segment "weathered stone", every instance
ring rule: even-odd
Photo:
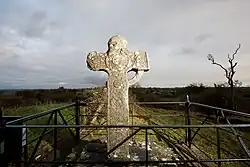
[[[149,70],[148,62],[146,53],[138,51],[134,52],[127,51],[127,41],[121,37],[117,35],[112,37],[108,42],[108,49],[106,53],[100,53],[95,51],[88,54],[87,59],[87,64],[90,69],[94,71],[105,71],[109,75],[107,84],[108,92],[108,109],[107,114],[108,118],[108,125],[129,125],[129,111],[128,94],[128,90],[129,86],[139,81],[143,73],[144,72]],[[108,129],[108,151],[115,146],[123,140],[129,135],[129,130],[124,128],[119,128],[115,129]],[[118,148],[114,153],[122,154],[126,157],[129,153],[129,147],[127,142]],[[135,71],[136,75],[129,81],[126,74],[130,71]]]
[[[89,143],[88,143],[82,151],[80,155],[80,159],[81,161],[90,162],[102,162],[106,161],[107,158],[106,157],[107,154],[106,145],[105,143],[101,143],[100,141],[93,141]],[[101,163],[100,165],[96,164],[84,164],[86,165],[82,165],[82,167],[95,167],[99,166],[103,167],[103,165]]]
[[[86,150],[87,152],[91,152],[102,153],[106,153],[107,152],[106,148],[106,144],[100,143],[89,143],[88,145],[87,143]]]
[[[76,154],[74,153],[69,154],[66,158],[66,161],[72,161],[76,159]]]

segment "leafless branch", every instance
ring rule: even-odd
[[[235,68],[237,66],[238,62],[237,62],[231,67]]]
[[[226,72],[228,70],[220,64],[215,62],[213,62],[211,63],[220,67]]]
[[[232,62],[235,58],[235,56],[238,52],[241,46],[241,44],[239,44],[238,47],[232,55],[232,56],[229,60]],[[230,56],[229,55],[229,57],[230,57]]]
[[[214,56],[213,58],[212,54],[208,54],[208,57],[207,57],[210,62],[211,60],[211,63],[218,66],[224,70],[226,74],[227,79],[229,77],[229,73],[227,69],[220,64],[216,62],[215,61]]]
[[[228,57],[229,63],[231,60],[230,53],[229,55],[228,53]]]

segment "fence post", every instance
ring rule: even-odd
[[[4,127],[3,114],[2,108],[0,108],[0,126],[1,128]]]
[[[4,144],[5,140],[4,142],[4,137],[2,137],[1,136],[3,136],[3,134],[1,134],[2,133],[4,133],[5,123],[4,125],[3,116],[2,110],[0,107],[0,136],[1,138],[0,139],[0,154],[4,154],[4,150],[5,152],[4,148],[5,142]],[[5,159],[2,155],[0,159],[2,165],[4,166],[2,167],[6,167],[9,165],[7,164],[6,157]]]
[[[133,101],[131,104],[130,102],[131,106],[130,105],[131,109],[130,107],[131,111],[131,123],[133,127],[134,124],[134,118],[135,114],[134,116],[135,111],[134,113],[135,106],[133,105],[135,105]],[[133,135],[132,139],[133,143],[135,140],[133,139],[135,139]],[[132,132],[131,135],[134,131],[134,128],[132,127]]]
[[[148,128],[145,128],[145,150],[146,158],[145,156],[146,160],[146,165],[144,166],[148,167],[148,158],[149,154],[148,149]]]
[[[57,143],[58,135],[57,131],[58,131],[57,127],[54,127],[54,135],[53,133],[54,137],[54,160],[58,159],[57,158],[57,148],[58,150]],[[58,113],[57,109],[54,113],[54,125],[57,125],[58,124],[57,117],[57,111]]]
[[[185,123],[186,125],[190,125],[191,124],[190,117],[190,104],[189,97],[187,94],[186,98],[185,109],[186,109],[185,114]],[[188,147],[191,148],[191,130],[190,128],[186,128],[186,137],[185,141]]]
[[[77,97],[76,96],[75,105],[75,123],[76,125],[80,125],[80,107],[79,102]],[[80,140],[80,128],[78,127],[75,128],[76,134],[76,144],[78,144]]]
[[[216,129],[217,139],[217,155],[218,159],[221,159],[220,144],[220,134],[218,126]],[[221,123],[220,122],[219,110],[217,110],[216,113],[216,123],[217,125]],[[218,167],[221,167],[221,162],[218,162]]]
[[[24,167],[28,167],[28,149],[27,142],[24,147]],[[27,137],[27,134],[26,135]]]

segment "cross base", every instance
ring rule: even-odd
[[[127,128],[113,128],[108,130],[108,151],[109,151],[115,147],[120,144],[121,145],[112,152],[111,156],[114,157],[118,156],[120,158],[126,158],[129,154],[129,142],[127,141],[124,143],[121,144],[121,143],[122,142],[129,136],[129,129]]]

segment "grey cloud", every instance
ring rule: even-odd
[[[181,49],[179,54],[182,55],[188,55],[196,53],[196,50],[193,48],[183,48]]]
[[[196,37],[195,40],[196,43],[199,44],[211,38],[212,36],[212,34],[211,34],[203,33],[205,34],[201,34]]]
[[[182,56],[194,56],[197,52],[195,48],[189,47],[182,47],[178,48],[167,54],[167,55],[171,57],[175,56],[173,57],[179,56],[177,57]]]
[[[42,11],[38,11],[34,13],[28,21],[24,31],[25,34],[30,37],[42,37],[44,33],[45,32],[47,27],[46,20],[46,13]]]
[[[35,11],[35,12],[31,14],[31,16],[27,18],[27,21],[25,25],[20,29],[21,33],[24,33],[25,36],[30,37],[39,38],[43,38],[46,34],[50,35],[51,31],[60,31],[64,26],[46,15],[49,15],[44,11]],[[60,35],[62,35],[61,33]]]

